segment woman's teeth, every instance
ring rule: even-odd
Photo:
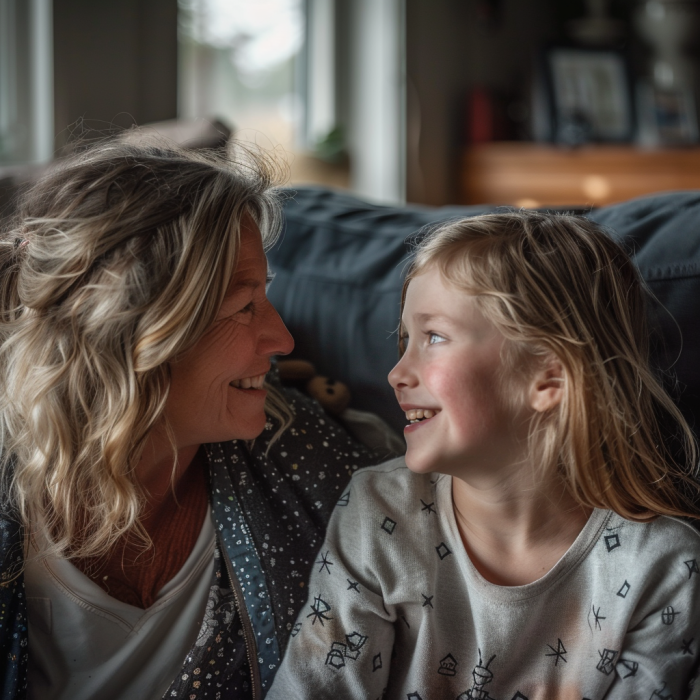
[[[422,420],[434,417],[439,411],[431,409],[411,409],[405,412],[406,418],[411,424],[416,423]]]
[[[243,378],[231,381],[230,386],[240,389],[262,389],[265,379],[266,373],[255,376]]]

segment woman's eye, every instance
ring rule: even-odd
[[[445,342],[445,338],[435,333],[430,332],[432,333],[429,333],[429,344],[435,344],[443,342]]]
[[[251,301],[244,307],[237,312],[239,314],[244,314],[251,313],[254,309],[254,305],[255,305],[253,301]]]

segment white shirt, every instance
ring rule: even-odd
[[[697,673],[700,645],[700,534],[687,524],[664,516],[649,523],[630,522],[606,510],[595,510],[574,543],[550,571],[536,582],[520,586],[498,586],[484,579],[470,561],[459,534],[452,505],[452,479],[445,475],[411,473],[401,459],[357,472],[336,507],[308,586],[308,601],[298,617],[287,652],[266,700],[319,699],[484,700],[657,700],[687,697],[689,680]]]
[[[54,558],[35,558],[37,545],[31,544],[25,570],[25,585],[28,605],[30,657],[29,664],[28,700],[87,700],[94,697],[103,700],[150,700],[161,697],[177,674],[196,639],[203,619],[213,573],[215,537],[211,516],[207,516],[192,552],[182,568],[160,591],[154,604],[145,610],[114,599],[67,560]]]

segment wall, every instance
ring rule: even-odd
[[[526,90],[533,54],[542,41],[555,37],[556,21],[550,0],[503,0],[499,3],[481,0],[406,0],[407,136],[407,201],[441,205],[458,201],[458,173],[460,152],[464,142],[466,95],[471,87],[481,85],[506,92]],[[491,27],[479,19],[478,4],[500,6],[501,20]]]
[[[177,0],[54,0],[54,118],[57,148],[67,143],[71,134],[80,131],[73,126],[78,119],[85,119],[88,126],[105,130],[111,125],[125,126],[175,118],[177,114]]]

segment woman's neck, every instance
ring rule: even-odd
[[[200,446],[196,445],[178,448],[176,457],[172,445],[162,431],[153,430],[149,436],[141,457],[135,469],[135,476],[146,497],[146,504],[141,521],[146,530],[149,531],[149,525],[158,520],[163,509],[171,507],[171,498],[183,476],[193,463]]]
[[[475,485],[456,477],[452,480],[452,495],[456,521],[466,550],[475,567],[490,582],[506,586],[524,585],[540,578],[548,572],[571,546],[587,521],[591,511],[580,506],[570,494],[563,480],[557,475],[541,475],[535,470],[522,465],[505,475],[497,475],[488,482]]]

